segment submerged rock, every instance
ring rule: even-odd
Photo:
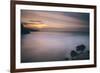
[[[77,60],[84,60],[89,59],[89,51],[83,51],[85,52],[81,53],[72,59]]]
[[[82,44],[83,45],[80,45],[76,47],[76,51],[72,50],[70,54],[71,55],[71,59],[74,60],[84,60],[89,59],[89,50],[85,50],[86,48],[86,46]]]

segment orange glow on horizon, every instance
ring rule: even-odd
[[[24,25],[24,27],[31,28],[40,28],[38,29],[48,27],[48,25],[44,24],[26,24],[28,25]]]

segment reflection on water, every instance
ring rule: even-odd
[[[21,46],[22,44],[21,53],[21,62],[35,62],[50,61],[61,61],[65,59],[65,58],[69,58],[69,59],[71,58],[70,54],[72,50],[75,50],[77,45],[84,44],[86,46],[86,50],[89,50],[89,35],[88,33],[84,33],[70,32],[32,32],[29,34],[22,35],[22,40],[21,44],[22,42]]]

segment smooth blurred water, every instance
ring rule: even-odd
[[[50,61],[58,61],[63,60],[67,57],[70,58],[70,53],[71,51],[76,49],[76,45],[77,46],[81,44],[84,44],[85,45],[87,50],[89,50],[89,34],[87,33],[70,32],[69,32],[31,32],[30,34],[26,34],[22,36],[22,38],[21,42],[22,40],[21,44],[22,42],[21,46],[22,44],[21,49],[21,61],[24,62],[35,62]]]

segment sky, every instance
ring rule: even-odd
[[[40,30],[46,30],[61,31],[73,31],[88,32],[89,30],[89,13],[83,13],[69,12],[65,12],[51,11],[46,11],[32,10],[21,10],[21,23],[23,23],[28,24],[23,27],[32,28],[36,28]]]

